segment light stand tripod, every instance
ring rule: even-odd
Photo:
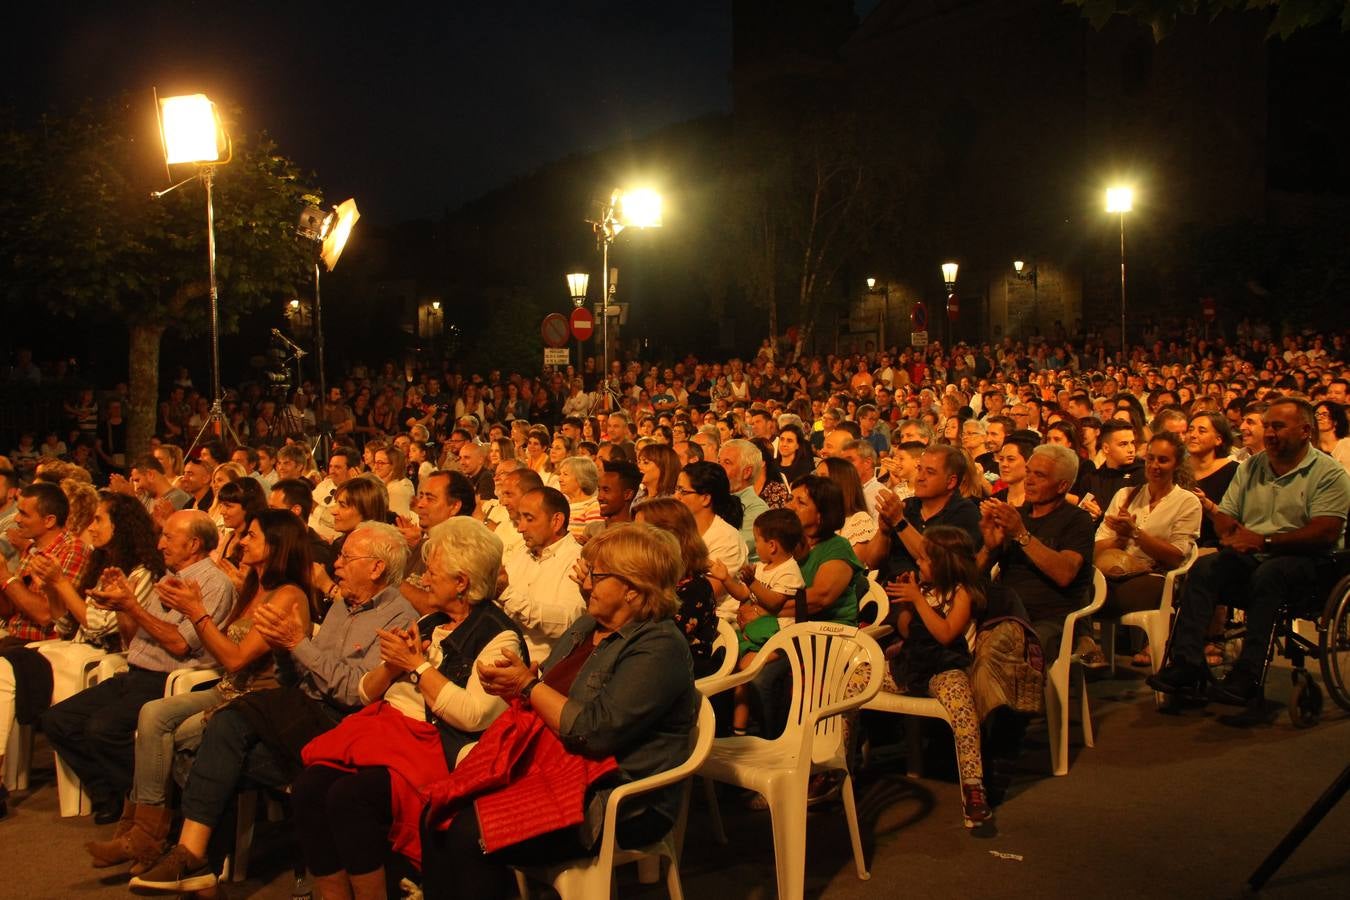
[[[202,165],[195,177],[199,178],[205,187],[207,232],[209,287],[209,331],[211,347],[211,377],[212,403],[207,417],[186,452],[189,457],[208,435],[218,438],[229,437],[234,447],[241,443],[224,414],[222,401],[223,397],[220,380],[218,291],[216,268],[216,251],[214,230],[213,187],[214,166]],[[186,183],[190,178],[163,191],[153,192],[151,196],[157,199]]]

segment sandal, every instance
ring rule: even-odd
[[[1215,667],[1223,665],[1225,661],[1224,649],[1222,643],[1218,640],[1211,639],[1206,644],[1204,651],[1206,664],[1211,667]]]
[[[1148,645],[1145,645],[1139,652],[1135,653],[1131,660],[1132,667],[1151,668],[1152,664],[1152,657]]]

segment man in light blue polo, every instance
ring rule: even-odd
[[[1171,641],[1171,664],[1147,680],[1156,690],[1176,694],[1203,687],[1207,676],[1203,652],[1205,633],[1216,603],[1221,602],[1247,610],[1247,634],[1240,657],[1222,684],[1212,685],[1208,697],[1217,702],[1243,706],[1258,695],[1267,651],[1280,605],[1287,599],[1309,595],[1315,585],[1318,560],[1343,545],[1346,518],[1350,505],[1350,474],[1338,462],[1312,445],[1315,409],[1302,399],[1282,398],[1271,402],[1264,414],[1264,450],[1245,461],[1219,504],[1203,501],[1223,544],[1219,553],[1200,557],[1189,573]]]
[[[756,445],[747,440],[735,439],[723,444],[718,451],[717,461],[727,474],[731,491],[741,502],[744,513],[740,533],[747,546],[750,562],[758,561],[755,545],[753,525],[755,520],[769,508],[756,492],[755,487],[763,468],[763,456]]]

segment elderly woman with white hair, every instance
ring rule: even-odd
[[[597,495],[599,473],[595,463],[587,457],[569,456],[559,461],[557,471],[559,488],[570,503],[569,532],[575,539],[583,540],[589,526],[595,523],[604,523]]]
[[[362,678],[359,692],[367,707],[309,744],[302,754],[307,767],[293,784],[293,805],[303,854],[325,897],[385,897],[384,862],[389,844],[420,867],[418,824],[424,802],[417,788],[447,777],[463,750],[507,708],[506,700],[485,692],[476,667],[493,663],[508,651],[519,656],[526,652],[520,630],[492,601],[503,543],[483,525],[468,517],[454,517],[436,528],[423,551],[434,627],[425,646],[423,638],[429,623],[379,632],[381,663]]]

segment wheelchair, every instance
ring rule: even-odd
[[[1323,687],[1336,705],[1350,713],[1350,550],[1336,550],[1319,563],[1315,588],[1306,596],[1289,598],[1280,608],[1267,652],[1262,680],[1263,686],[1277,652],[1290,662],[1292,686],[1288,710],[1291,722],[1295,727],[1306,728],[1319,723],[1324,707]],[[1322,685],[1312,678],[1307,667],[1308,659],[1319,662]],[[1242,639],[1245,629],[1241,627],[1225,633],[1226,641]],[[1297,627],[1301,621],[1312,623],[1316,637],[1311,637]]]

